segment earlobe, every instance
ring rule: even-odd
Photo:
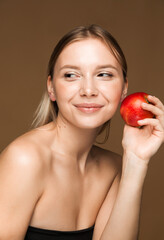
[[[120,102],[122,102],[127,95],[127,93],[123,92],[121,96]]]
[[[128,86],[128,82],[126,78],[126,82],[124,84],[123,90],[120,101],[121,103],[127,95]]]
[[[51,77],[49,74],[47,81],[47,88],[49,96],[51,101],[55,101],[56,100],[53,86]]]

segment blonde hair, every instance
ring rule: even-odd
[[[53,80],[54,68],[58,57],[64,48],[69,44],[73,42],[82,40],[88,38],[97,38],[103,41],[110,49],[112,53],[120,64],[122,68],[122,69],[124,80],[126,83],[127,71],[127,65],[125,57],[122,50],[117,42],[111,34],[107,31],[98,25],[93,24],[86,27],[85,26],[81,26],[77,27],[69,32],[65,35],[63,36],[54,49],[51,55],[48,66],[48,76],[50,76]],[[33,129],[43,125],[55,120],[57,116],[58,112],[58,109],[57,102],[52,102],[49,97],[47,89],[43,95],[39,105],[35,113],[34,118],[32,125]],[[109,121],[102,126],[101,132],[107,127],[105,126],[109,126]],[[108,137],[107,135],[106,140]]]

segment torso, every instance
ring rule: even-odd
[[[40,155],[40,160],[44,171],[42,184],[44,190],[35,206],[31,220],[29,225],[40,228],[55,230],[66,230],[72,231],[87,228],[91,226],[95,223],[96,217],[103,202],[109,190],[113,180],[117,173],[118,169],[118,156],[113,153],[95,146],[91,149],[91,153],[86,165],[85,173],[81,174],[78,168],[67,159],[57,152],[49,149],[46,139],[46,131],[34,130],[26,135],[25,138],[31,138],[34,143]],[[50,137],[50,132],[47,131],[47,137]],[[36,139],[40,139],[38,144]]]

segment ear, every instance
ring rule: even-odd
[[[120,102],[122,102],[127,95],[128,87],[128,81],[126,77],[126,81],[124,83],[121,97]]]
[[[54,90],[53,83],[50,75],[49,74],[47,81],[47,88],[49,96],[51,100],[51,101],[55,101],[56,100]]]

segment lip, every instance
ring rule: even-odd
[[[104,105],[93,103],[79,103],[81,104],[76,104],[74,105],[76,108],[82,112],[87,113],[92,113],[100,110],[103,106]]]

